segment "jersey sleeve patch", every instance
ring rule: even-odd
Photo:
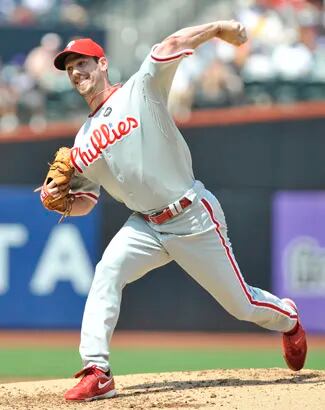
[[[191,49],[185,49],[175,53],[165,56],[161,56],[156,53],[155,52],[156,47],[157,48],[159,44],[157,44],[153,46],[153,47],[150,55],[152,60],[156,62],[162,63],[169,62],[180,59],[180,58],[189,56],[193,54],[195,50]]]

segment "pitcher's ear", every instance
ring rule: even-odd
[[[98,61],[98,63],[103,71],[107,71],[108,69],[108,61],[106,57],[100,57]]]

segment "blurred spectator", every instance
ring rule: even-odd
[[[0,0],[0,23],[5,22],[16,25],[23,26],[33,25],[39,23],[43,24],[49,22],[55,23],[55,21],[83,27],[89,22],[87,11],[77,0]],[[83,3],[90,4],[91,0],[84,0]]]
[[[85,26],[89,23],[88,18],[88,16],[86,10],[80,5],[79,5],[72,2],[69,4],[63,5],[61,9],[60,16],[63,23],[71,24],[79,27],[83,27]]]
[[[31,9],[18,5],[14,10],[10,16],[10,23],[21,26],[29,26],[35,24],[37,20],[36,16]]]
[[[28,95],[24,94],[22,101],[28,109],[29,119],[30,124],[33,124],[37,126],[43,126],[47,121],[45,98],[47,94],[60,91],[61,87],[62,76],[60,72],[56,70],[53,64],[53,60],[59,49],[61,44],[61,39],[56,33],[48,33],[42,37],[41,41],[39,46],[31,50],[27,57],[24,65],[26,73],[33,81],[35,85],[32,89],[30,89]]]
[[[243,99],[243,83],[240,77],[236,73],[233,68],[222,63],[219,59],[214,60],[202,74],[198,82],[195,94],[195,106],[200,108],[205,107],[223,107],[233,105],[237,105],[241,103]]]
[[[16,7],[16,5],[15,0],[1,0],[0,3],[0,23],[8,20],[8,17],[12,15]]]
[[[56,79],[61,77],[60,73],[55,68],[53,64],[53,59],[60,49],[61,39],[56,33],[48,33],[42,37],[41,41],[39,46],[31,50],[26,59],[25,64],[25,68],[27,72],[35,81],[40,87],[50,91],[56,90]]]
[[[25,7],[33,12],[33,13],[38,14],[44,14],[50,12],[51,10],[54,6],[56,2],[56,0],[21,0],[21,4]]]
[[[0,103],[0,131],[11,131],[15,129],[18,125],[17,106],[17,96],[12,90],[9,85],[5,82],[3,78],[0,78],[0,96],[1,94]]]

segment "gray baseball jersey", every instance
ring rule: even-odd
[[[194,183],[190,150],[167,110],[167,98],[176,69],[182,57],[192,54],[193,50],[185,50],[172,56],[162,62],[160,58],[152,52],[145,60],[139,71],[122,86],[116,86],[108,98],[87,120],[77,134],[72,152],[72,161],[79,174],[85,177],[83,184],[76,180],[77,188],[73,185],[73,191],[79,194],[83,191],[90,197],[97,199],[100,185],[112,196],[132,210],[144,213],[148,213],[162,209],[182,196]],[[91,187],[89,181],[94,182]]]
[[[106,371],[109,367],[109,344],[118,318],[123,288],[126,284],[138,279],[151,270],[174,260],[201,285],[230,313],[239,319],[251,321],[265,328],[284,332],[292,329],[297,321],[297,312],[282,300],[266,291],[247,285],[239,269],[228,238],[226,221],[221,207],[215,196],[207,190],[201,182],[194,179],[190,153],[186,143],[174,123],[167,110],[168,93],[178,64],[182,57],[192,54],[192,50],[186,50],[169,56],[161,57],[156,54],[154,48],[137,73],[122,87],[115,87],[109,97],[88,119],[79,131],[72,149],[72,161],[78,173],[73,182],[72,192],[78,195],[86,195],[96,201],[101,186],[116,199],[125,203],[134,212],[109,244],[96,268],[94,279],[88,296],[82,323],[80,351],[84,367],[94,365]],[[179,212],[176,216],[161,224],[148,221],[139,213],[149,213],[177,204],[181,197],[189,198],[191,204]]]

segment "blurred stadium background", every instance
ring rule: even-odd
[[[53,69],[53,57],[66,43],[76,37],[91,37],[105,46],[109,61],[110,82],[124,82],[135,72],[153,45],[180,28],[215,20],[236,18],[247,26],[249,40],[246,45],[236,49],[216,39],[199,48],[194,56],[183,61],[177,72],[170,95],[169,106],[191,148],[195,173],[220,200],[225,211],[236,256],[248,283],[274,291],[280,296],[290,296],[298,302],[307,328],[315,337],[308,367],[325,369],[325,355],[322,335],[325,331],[325,264],[324,260],[325,230],[324,158],[325,94],[325,9],[323,0],[156,0],[0,0],[0,309],[0,359],[3,364],[0,377],[65,377],[78,366],[77,339],[74,348],[48,348],[41,334],[50,329],[78,330],[95,263],[108,242],[123,223],[130,212],[104,194],[95,213],[85,218],[74,218],[58,226],[56,217],[45,212],[32,192],[41,182],[54,151],[61,145],[71,146],[74,135],[88,111],[82,99],[71,89],[65,74]],[[278,341],[254,351],[242,346],[240,332],[250,332],[252,347],[270,333],[231,318],[213,300],[176,266],[172,264],[125,288],[118,330],[163,331],[172,341],[169,331],[182,331],[189,350],[183,354],[172,342],[169,350],[163,341],[158,350],[134,347],[128,333],[129,347],[117,343],[114,365],[117,373],[217,367],[265,367],[282,366]],[[209,332],[213,339],[221,332],[231,332],[239,345],[235,350],[226,340],[224,346],[203,350],[191,343],[193,332]],[[24,346],[23,333],[15,333],[17,329],[39,329],[34,338],[44,342],[44,346]],[[13,339],[5,337],[7,330],[11,330]],[[21,341],[18,347],[13,342],[16,338]]]
[[[85,114],[86,108],[81,100],[71,91],[66,76],[53,68],[52,59],[59,49],[75,36],[93,35],[104,44],[110,59],[110,77],[112,82],[125,81],[139,66],[154,44],[181,27],[198,24],[215,19],[238,19],[246,25],[250,39],[246,46],[236,49],[220,41],[212,41],[199,49],[194,57],[183,62],[176,76],[170,100],[170,107],[175,116],[182,117],[187,116],[190,110],[211,107],[226,107],[235,105],[284,103],[305,100],[323,100],[325,95],[325,46],[323,1],[289,0],[169,0],[162,2],[151,0],[1,0],[0,5],[0,29],[2,41],[1,46],[0,85],[1,98],[0,113],[0,131],[12,130],[22,122],[38,128],[51,120],[75,118]]]

